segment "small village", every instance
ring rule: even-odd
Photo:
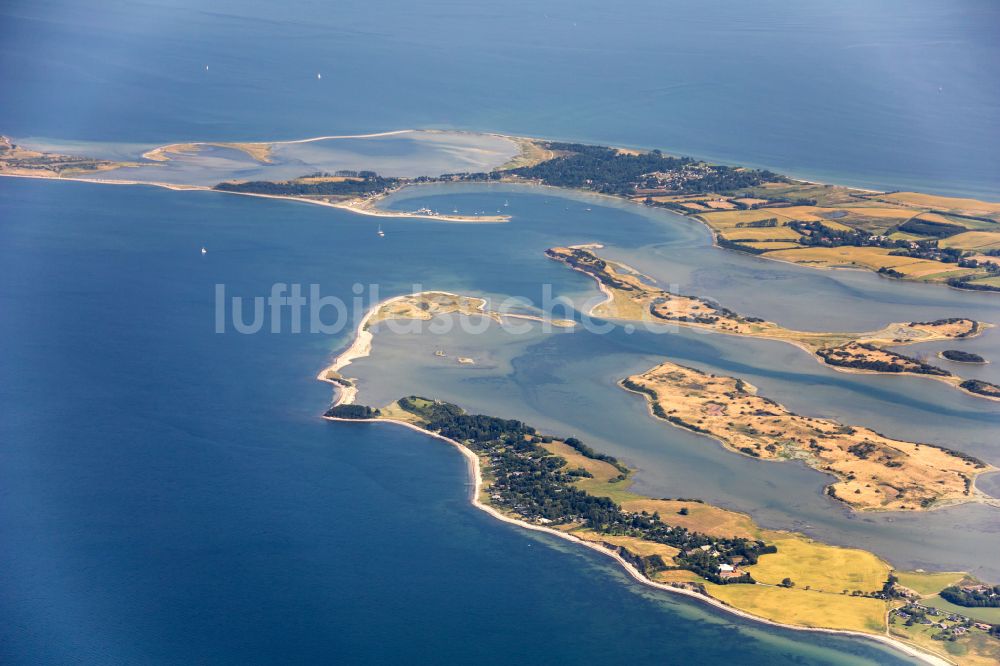
[[[997,626],[975,620],[963,615],[943,610],[911,600],[905,606],[891,610],[889,614],[889,625],[900,623],[907,627],[918,625],[924,625],[929,628],[939,630],[932,637],[937,640],[946,640],[953,641],[972,632],[979,631],[997,636]]]

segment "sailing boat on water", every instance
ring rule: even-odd
[[[381,225],[378,226],[377,234],[379,237],[383,237],[386,235],[385,234],[381,226]]]

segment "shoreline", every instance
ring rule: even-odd
[[[390,418],[348,419],[323,415],[324,420],[343,423],[381,423],[399,425],[454,446],[465,458],[473,486],[470,491],[470,503],[476,508],[503,522],[533,531],[542,532],[591,549],[615,560],[632,579],[645,586],[695,599],[716,609],[727,612],[747,620],[794,631],[817,632],[876,641],[934,666],[950,666],[955,663],[943,657],[883,634],[824,628],[807,627],[782,623],[748,613],[709,596],[649,579],[619,554],[597,543],[585,541],[571,534],[513,518],[480,501],[483,479],[479,457],[469,448],[457,441],[403,420]],[[326,377],[330,371],[337,372],[357,359],[370,356],[373,336],[366,328],[369,321],[384,305],[412,296],[408,294],[385,299],[371,307],[358,325],[355,336],[350,345],[335,357],[332,362],[318,373],[316,379],[334,386],[335,395],[331,405],[352,404],[358,392],[356,385],[346,386]]]
[[[160,163],[172,160],[170,156],[171,149],[181,146],[223,146],[247,152],[241,148],[236,148],[237,145],[269,146],[280,145],[300,144],[326,140],[347,139],[373,138],[403,134],[417,131],[412,129],[403,129],[374,133],[355,135],[334,135],[311,137],[302,139],[259,142],[261,141],[218,141],[176,142],[158,146],[142,153],[141,158]],[[251,158],[262,162],[266,161],[257,158],[252,154],[248,152]]]
[[[50,176],[27,174],[0,173],[0,177],[32,179],[50,181],[65,181],[104,185],[145,186],[157,187],[175,191],[196,191],[270,199],[284,200],[345,210],[355,214],[376,217],[422,219],[456,223],[494,224],[508,222],[512,217],[508,215],[473,216],[429,214],[381,209],[374,205],[364,205],[360,199],[350,199],[337,202],[331,202],[288,195],[279,195],[221,190],[202,185],[186,185],[154,181],[144,181],[124,179],[107,179],[72,177]],[[377,201],[410,186],[409,184],[375,198]]]
[[[936,353],[936,357],[953,363],[959,363],[964,365],[977,366],[981,366],[986,365],[991,363],[991,361],[987,359],[983,359],[982,361],[959,361],[948,358],[944,356],[944,351]]]
[[[403,426],[432,438],[443,441],[455,447],[465,458],[473,486],[470,490],[470,504],[498,520],[528,530],[545,533],[593,550],[616,561],[633,580],[645,586],[697,600],[718,610],[724,611],[746,620],[788,630],[829,634],[876,641],[933,666],[951,666],[955,663],[941,656],[892,638],[887,634],[870,634],[856,631],[802,626],[782,623],[757,616],[729,605],[710,596],[701,594],[688,589],[656,582],[644,576],[638,569],[619,554],[597,543],[585,541],[573,535],[550,528],[525,522],[511,517],[480,501],[483,480],[479,457],[470,449],[459,442],[405,421],[387,418],[365,419],[345,419],[323,415],[324,420],[343,423],[381,423]]]
[[[1000,498],[992,497],[976,487],[977,478],[983,474],[997,473],[1000,469],[986,463],[991,468],[978,473],[971,479],[970,490],[974,495],[968,499],[959,499],[943,500],[931,506],[906,511],[908,513],[923,513],[968,504],[979,504],[1000,508]],[[642,396],[644,398],[648,414],[656,420],[696,435],[703,436],[713,440],[720,446],[731,453],[753,458],[742,453],[711,433],[694,430],[687,426],[672,422],[657,415],[653,410],[654,400],[646,393],[629,388],[624,385],[625,378],[616,382],[618,387],[630,393]],[[839,476],[831,472],[809,464],[803,459],[781,459],[757,460],[763,462],[788,463],[798,462],[813,470],[837,480],[841,480]],[[845,505],[848,510],[859,515],[867,513],[896,513],[900,510],[885,511],[875,508],[857,508],[834,494],[833,499]],[[790,414],[795,414],[780,403],[774,403]],[[833,484],[829,484],[823,487],[823,494],[828,495],[827,491]],[[939,448],[931,444],[925,446]]]
[[[346,385],[326,376],[332,372],[338,373],[341,369],[349,365],[356,359],[368,357],[372,349],[373,335],[367,328],[371,319],[385,306],[417,296],[428,294],[438,294],[458,298],[463,298],[461,294],[440,290],[426,290],[420,292],[403,294],[383,300],[370,307],[358,324],[353,341],[346,349],[335,357],[332,362],[318,373],[315,379],[334,385],[338,390],[332,406],[353,403],[358,391],[354,384]],[[569,324],[570,320],[554,320],[534,315],[515,313],[503,313],[487,309],[488,299],[480,297],[463,297],[478,300],[476,308],[480,316],[489,317],[502,324],[503,317],[532,321],[559,327],[575,327],[576,323]]]
[[[451,133],[503,138],[520,146],[520,153],[493,170],[513,168],[513,164],[526,156],[525,142],[536,145],[553,139],[504,134],[485,131],[427,129],[401,129],[353,135],[327,135],[297,139],[260,142],[220,142],[205,141],[167,144],[153,148],[142,154],[143,158],[155,163],[169,161],[169,149],[176,146],[202,146],[225,145],[247,153],[255,160],[267,162],[255,156],[252,149],[248,150],[244,146],[271,146],[307,143],[326,140],[376,138],[417,132],[434,133],[453,132]],[[692,219],[708,230],[713,248],[749,255],[764,260],[816,269],[843,270],[857,270],[892,279],[868,267],[849,265],[819,265],[749,252],[719,245],[720,234],[697,211],[686,212],[648,205],[631,196],[605,194],[581,188],[553,186],[507,174],[494,181],[499,184],[549,187],[564,192],[582,193],[670,212],[684,218]],[[455,223],[501,223],[511,220],[509,215],[484,215],[478,216],[429,214],[414,212],[395,212],[377,208],[370,203],[415,185],[433,183],[409,182],[399,187],[370,199],[357,198],[334,202],[315,200],[294,196],[257,194],[246,192],[225,192],[266,198],[291,200],[339,208],[358,214],[379,217],[403,217],[438,220]],[[0,173],[10,177],[32,177],[112,184],[148,184],[176,190],[185,189],[197,190],[214,188],[208,186],[180,185],[148,181],[110,180],[8,173]],[[843,187],[869,195],[887,194],[895,191],[830,183],[788,175],[786,179],[797,184],[831,187]],[[924,285],[933,284],[964,292],[979,291],[950,284],[946,281],[928,282],[920,279],[902,277],[898,281]],[[957,195],[922,193],[934,196],[961,198]],[[733,167],[745,166],[723,162],[717,163]],[[432,184],[455,184],[454,180]]]
[[[823,367],[849,374],[880,376],[901,376],[936,380],[972,397],[1000,402],[1000,397],[976,393],[963,388],[959,385],[964,379],[956,375],[943,376],[924,373],[902,372],[885,372],[838,366],[827,363],[804,343],[792,339],[775,336],[767,336],[729,332],[694,323],[672,321],[640,320],[644,323],[651,323],[658,326],[668,326],[673,325],[678,327],[706,331],[711,334],[720,334],[739,338],[741,337],[782,342],[796,347],[804,351]],[[585,316],[614,321],[634,321],[628,319],[596,315],[596,309],[614,303],[614,294],[596,275],[553,257],[549,258],[589,277],[596,282],[599,290],[606,298],[588,309]],[[981,336],[985,330],[995,325],[987,322],[978,322],[979,330],[964,339],[971,339]],[[582,248],[582,245],[573,245],[571,249]],[[925,342],[941,342],[941,340],[928,340]],[[921,340],[910,344],[922,344]],[[828,332],[817,332],[823,334]]]
[[[850,265],[820,265],[801,263],[778,257],[767,256],[767,254],[756,254],[736,249],[724,247],[718,244],[719,233],[698,213],[685,214],[678,211],[669,211],[689,219],[696,221],[709,231],[711,238],[711,246],[717,249],[736,253],[758,259],[762,261],[773,261],[792,266],[798,266],[814,270],[845,271],[855,271],[872,274],[882,279],[931,287],[942,287],[964,293],[974,293],[979,290],[957,287],[945,282],[930,282],[921,280],[897,278],[883,275],[872,269],[860,266]],[[838,186],[833,184],[808,181],[799,181],[804,183],[827,186]],[[867,191],[873,194],[880,194],[882,191]],[[992,293],[988,291],[983,293]]]

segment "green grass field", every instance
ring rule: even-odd
[[[992,276],[994,277],[989,277],[972,281],[973,284],[978,284],[989,285],[995,287],[1000,287],[1000,276]]]
[[[1000,247],[1000,233],[997,231],[970,231],[962,233],[943,239],[938,243],[942,247],[954,247],[966,250],[983,250],[994,249]]]
[[[934,607],[947,612],[961,614],[979,621],[992,624],[1000,624],[1000,607],[966,607],[953,604],[936,595],[934,596],[925,598],[920,602],[925,605]]]
[[[947,586],[954,584],[963,579],[966,574],[962,572],[902,572],[898,571],[893,573],[902,585],[922,595],[934,595]]]
[[[890,567],[871,552],[822,544],[799,536],[786,536],[772,540],[779,552],[761,556],[758,563],[748,568],[754,578],[763,583],[777,585],[786,577],[791,579],[797,588],[809,587],[814,590],[837,594],[841,594],[844,590],[853,591],[871,592],[881,589],[889,574]]]

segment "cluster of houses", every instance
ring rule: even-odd
[[[992,627],[990,624],[976,621],[961,614],[953,613],[911,601],[906,606],[890,611],[890,618],[897,618],[907,624],[920,624],[939,629],[953,636],[963,636],[974,628],[984,631],[990,631]]]
[[[681,168],[668,171],[655,171],[643,174],[639,178],[639,182],[634,190],[637,195],[662,194],[668,194],[684,190],[687,184],[701,180],[712,172],[713,168],[705,163],[697,162],[683,165]]]

